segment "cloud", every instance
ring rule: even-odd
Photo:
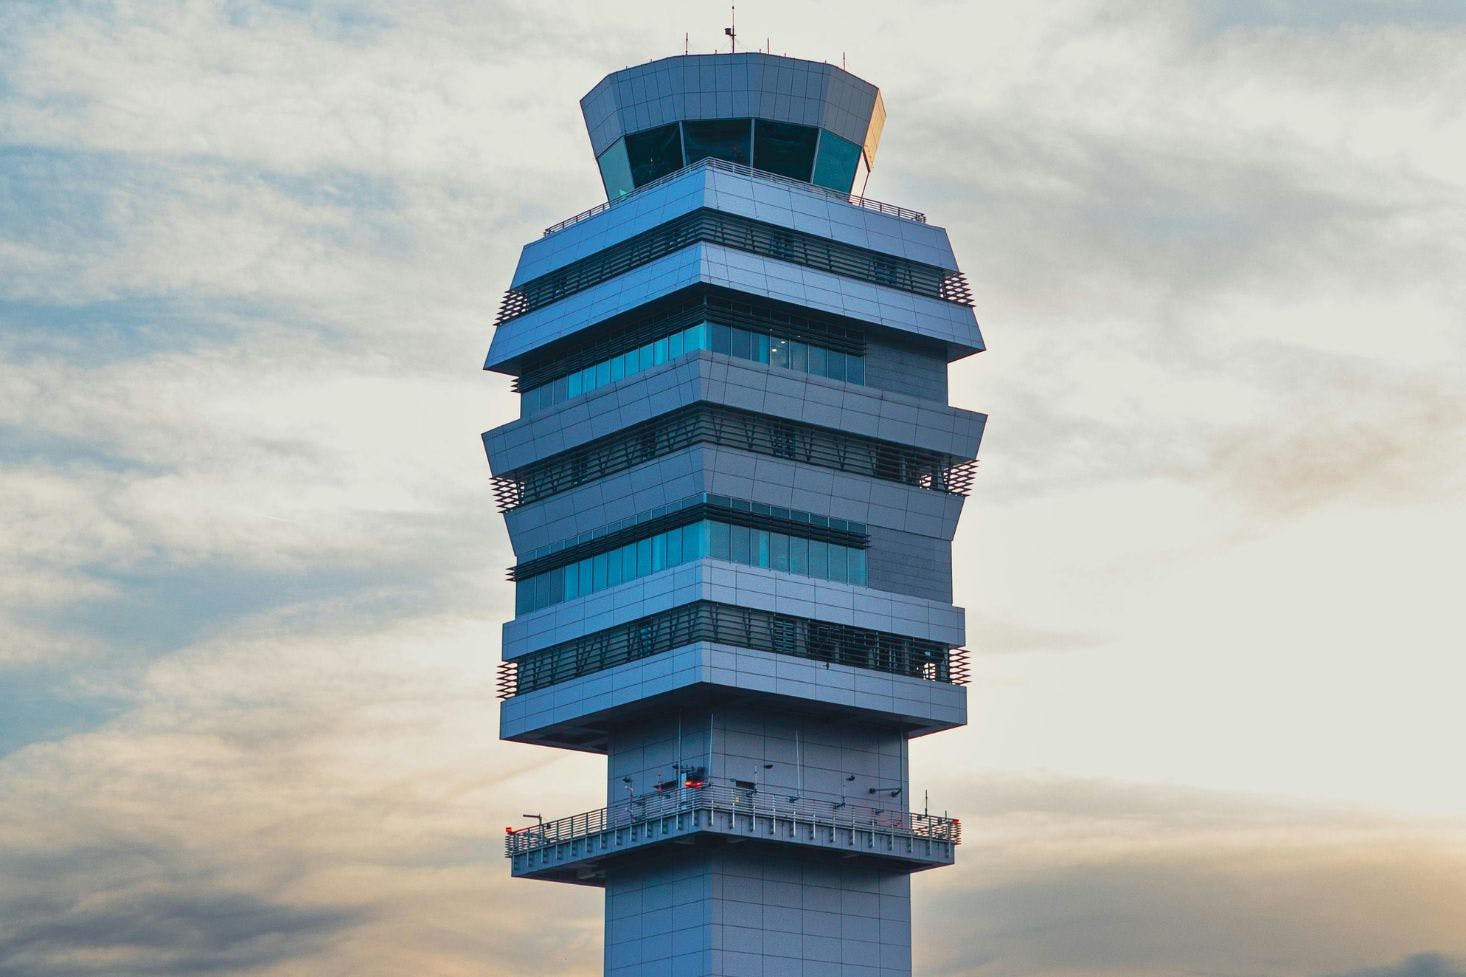
[[[370,607],[340,607],[333,616],[315,606],[257,616],[223,639],[201,642],[149,665],[130,706],[92,730],[17,750],[0,760],[0,874],[13,881],[0,895],[0,973],[323,973],[474,972],[488,959],[502,960],[501,974],[528,975],[573,949],[588,961],[598,928],[598,894],[510,882],[498,847],[502,824],[516,822],[525,796],[568,810],[588,805],[586,786],[600,783],[593,759],[497,742],[492,704],[495,664],[482,649],[487,620],[405,615],[383,625]],[[548,790],[534,784],[542,769],[558,770],[567,785]]]
[[[68,905],[48,906],[45,918],[27,913],[21,926],[0,937],[0,974],[15,977],[94,974],[121,977],[161,974],[180,975],[248,972],[311,953],[332,934],[353,922],[352,914],[328,908],[310,909],[273,905],[247,893],[224,893],[180,887],[170,891],[93,895]]]
[[[1397,958],[1429,949],[1460,953],[1465,948],[1454,910],[1466,893],[1462,880],[1465,854],[1451,823],[1409,825],[1352,813],[1185,789],[1048,778],[987,776],[967,784],[954,799],[965,808],[961,870],[916,881],[916,941],[927,950],[918,969],[948,977],[987,975],[1237,975],[1314,973],[1350,967],[1352,962]]]
[[[0,666],[0,876],[22,883],[0,887],[0,974],[248,973],[252,975],[598,973],[600,893],[507,879],[498,834],[526,808],[570,814],[601,802],[600,760],[496,742],[493,692],[497,626],[509,614],[508,549],[491,505],[477,431],[515,412],[504,380],[477,371],[518,246],[599,192],[574,101],[609,68],[721,41],[721,17],[670,3],[544,12],[523,4],[255,3],[158,7],[31,2],[0,5]],[[849,62],[884,87],[892,114],[872,192],[946,222],[975,285],[992,352],[953,369],[956,399],[994,417],[958,560],[975,649],[1016,653],[979,656],[971,729],[912,749],[969,829],[959,868],[918,877],[921,966],[936,974],[1295,974],[1450,973],[1463,948],[1447,914],[1461,903],[1459,825],[1418,819],[1455,797],[1438,771],[1459,736],[1440,664],[1452,642],[1447,508],[1460,484],[1461,147],[1459,31],[1433,6],[1344,5],[1322,14],[1264,4],[1186,9],[1067,1],[1021,12],[946,4],[941,29],[878,7],[782,12],[774,49]],[[1368,816],[1296,802],[1338,784],[1416,815]],[[1292,802],[1116,782],[1149,778],[1292,792]],[[1014,781],[981,770],[1000,761],[1055,773]]]
[[[1402,961],[1398,965],[1352,971],[1345,974],[1330,975],[1330,977],[1466,977],[1466,964],[1461,961],[1449,959],[1438,954],[1429,953],[1414,955]]]

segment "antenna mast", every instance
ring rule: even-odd
[[[730,5],[732,25],[725,29],[725,34],[730,38],[731,48],[731,53],[736,53],[736,5]]]

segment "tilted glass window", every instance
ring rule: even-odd
[[[779,367],[861,385],[865,382],[864,360],[862,356],[720,324],[703,322],[643,345],[521,393],[522,412],[527,416],[697,350],[708,350]]]
[[[850,193],[856,180],[858,164],[862,161],[862,147],[824,130],[819,131],[819,145],[811,183],[844,193]],[[863,185],[852,192],[859,194],[863,189]]]
[[[635,186],[633,180],[624,139],[619,139],[597,159],[608,200],[613,201],[629,193]]]
[[[746,165],[750,163],[750,147],[752,127],[752,119],[733,119],[684,121],[682,125],[684,153],[687,165],[704,158],[712,157]]]
[[[625,145],[633,183],[639,187],[679,169],[684,165],[678,123],[667,125],[625,136]]]
[[[810,181],[819,131],[815,127],[757,119],[755,124],[754,168],[803,181]]]
[[[773,568],[865,587],[867,579],[866,553],[863,549],[706,519],[660,533],[516,582],[516,614],[526,614],[705,557],[751,566],[771,567],[773,555],[787,550],[792,544],[806,546],[812,557],[797,570],[794,566]]]

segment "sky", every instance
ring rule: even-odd
[[[479,433],[517,415],[507,378],[479,370],[520,246],[603,197],[576,102],[609,70],[722,43],[722,5],[258,0],[211,2],[0,2],[0,977],[599,975],[601,900],[597,890],[509,879],[499,840],[525,810],[563,816],[599,805],[600,758],[498,742],[494,681],[512,557],[488,484]],[[990,414],[979,473],[956,542],[956,601],[968,610],[970,726],[913,744],[912,784],[966,828],[957,866],[914,878],[916,973],[928,977],[1463,977],[1466,973],[1466,776],[1462,776],[1466,446],[1466,9],[1454,2],[773,3],[747,0],[737,10],[743,46],[840,63],[882,88],[889,116],[868,192],[948,227],[990,349],[951,368],[953,403]]]

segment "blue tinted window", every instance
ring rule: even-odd
[[[715,559],[729,559],[730,545],[730,527],[723,523],[711,523],[709,527],[709,544],[708,555]]]
[[[790,568],[789,561],[789,547],[790,537],[781,533],[772,533],[770,539],[770,557],[768,565],[774,570],[787,572]]]
[[[820,129],[818,149],[811,181],[818,185],[844,193],[850,193],[856,180],[858,166],[862,161],[863,155],[860,146]]]
[[[849,551],[847,547],[836,545],[828,545],[828,559],[829,563],[828,574],[829,579],[841,582],[847,582],[847,561],[846,556]]]
[[[864,385],[864,366],[862,357],[721,324],[703,322],[662,339],[657,340],[524,392],[522,400],[523,410],[528,413],[539,411],[654,367],[691,351],[705,349],[743,359]]]
[[[729,528],[729,552],[728,559],[732,562],[743,564],[750,564],[750,540],[752,531],[749,527],[739,526],[734,526]]]
[[[667,531],[520,581],[516,585],[516,614],[526,614],[561,602],[586,596],[627,581],[699,559],[704,553],[726,561],[864,585],[866,581],[866,556],[863,550],[767,531],[707,520]]]
[[[683,527],[683,561],[687,562],[701,558],[708,553],[709,549],[708,535],[709,531],[709,523],[698,523]]]
[[[628,158],[624,139],[619,139],[597,159],[608,200],[615,200],[631,191],[635,187]]]

